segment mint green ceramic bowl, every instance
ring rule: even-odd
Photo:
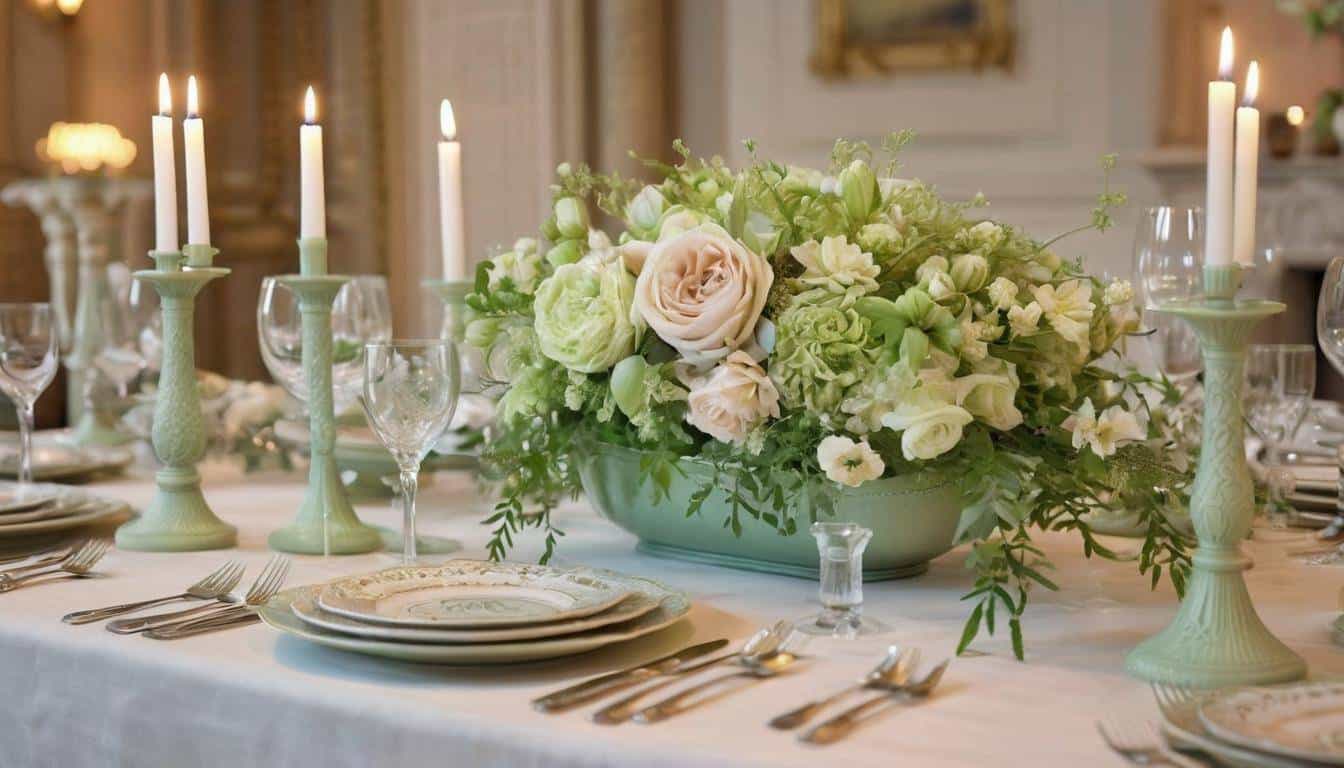
[[[794,535],[781,535],[771,525],[742,514],[742,534],[737,537],[723,525],[730,509],[725,493],[716,490],[705,502],[697,516],[686,517],[690,496],[710,475],[711,470],[699,462],[683,459],[681,465],[687,476],[673,475],[669,498],[654,504],[651,484],[643,482],[640,472],[641,451],[603,444],[580,462],[580,475],[588,498],[601,515],[639,538],[638,550],[648,554],[743,569],[811,578],[818,577],[818,553],[814,539],[807,530],[811,521],[806,510],[795,510],[799,527]],[[839,490],[834,520],[857,523],[875,532],[864,556],[865,581],[910,577],[926,571],[929,561],[951,550],[962,504],[957,483],[930,472],[868,482],[856,489]]]

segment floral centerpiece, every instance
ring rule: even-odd
[[[716,485],[733,487],[734,503],[723,536],[740,532],[739,514],[766,521],[785,535],[798,531],[799,494],[813,500],[809,514],[825,516],[828,489],[934,469],[960,476],[964,505],[956,537],[972,546],[967,562],[977,573],[962,647],[1006,614],[1016,654],[1023,653],[1020,619],[1033,584],[1053,588],[1031,530],[1078,530],[1086,553],[1113,556],[1091,533],[1086,519],[1100,507],[1138,509],[1147,537],[1137,566],[1156,583],[1165,570],[1179,590],[1189,562],[1181,536],[1161,510],[1183,502],[1190,477],[1169,459],[1178,439],[1164,415],[1176,394],[1166,383],[1119,371],[1117,348],[1138,323],[1128,283],[1103,284],[1041,242],[1009,225],[972,216],[983,201],[949,203],[923,182],[896,178],[897,156],[909,133],[888,136],[879,154],[860,142],[837,141],[828,172],[768,162],[749,141],[750,165],[732,170],[719,159],[697,160],[678,141],[679,165],[647,163],[663,180],[651,186],[562,164],[554,188],[554,213],[540,229],[548,247],[529,237],[480,266],[468,304],[467,342],[485,349],[505,387],[483,459],[500,477],[504,496],[492,517],[491,555],[500,558],[525,527],[544,530],[549,558],[560,534],[550,513],[557,501],[580,490],[575,457],[601,443],[639,448],[655,495],[688,456],[714,466],[713,480],[692,498],[690,515]],[[1107,185],[1086,229],[1108,227],[1110,207],[1124,200]],[[594,205],[624,227],[615,239],[591,225]]]

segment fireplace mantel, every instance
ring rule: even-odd
[[[1278,247],[1284,249],[1285,265],[1305,269],[1323,269],[1334,255],[1344,255],[1344,158],[1303,155],[1281,160],[1262,155],[1259,167],[1260,182],[1257,233],[1258,247]],[[1205,194],[1205,156],[1203,147],[1165,147],[1142,154],[1139,161],[1157,180],[1162,201],[1172,204],[1203,206]]]

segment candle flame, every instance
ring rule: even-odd
[[[448,99],[441,100],[440,121],[441,133],[446,141],[454,141],[457,137],[456,125],[452,105]]]
[[[304,107],[305,123],[312,124],[316,123],[317,111],[315,94],[312,86],[308,86],[304,101]]]
[[[188,77],[187,92],[187,114],[188,118],[193,118],[198,117],[199,106],[198,105],[198,88],[196,79],[194,75]]]
[[[1229,25],[1222,32],[1220,45],[1219,62],[1219,79],[1224,80],[1230,80],[1232,76],[1234,61],[1234,42],[1232,32]]]
[[[1305,116],[1305,110],[1299,105],[1292,105],[1287,108],[1286,113],[1286,118],[1289,124],[1295,127],[1299,126],[1304,122]]]
[[[1247,72],[1243,98],[1243,106],[1249,107],[1253,106],[1258,94],[1259,84],[1259,71],[1258,62],[1254,60],[1249,64]]]
[[[159,81],[159,114],[164,115],[170,115],[172,110],[171,93],[168,79],[166,73],[161,73]]]

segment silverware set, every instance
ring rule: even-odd
[[[271,558],[245,594],[238,594],[234,590],[244,577],[245,567],[237,561],[229,561],[179,593],[158,598],[70,613],[61,619],[68,624],[85,624],[112,619],[105,628],[117,634],[143,634],[147,637],[162,640],[177,639],[252,624],[259,620],[255,609],[270,600],[284,585],[290,566],[289,558],[277,555]],[[192,608],[121,619],[114,618],[170,603],[194,601],[206,603]]]
[[[32,561],[0,570],[0,592],[6,592],[26,586],[74,578],[82,578],[95,575],[92,569],[110,548],[111,542],[99,539],[92,539],[75,546],[29,554],[12,562]]]
[[[549,713],[562,712],[647,682],[642,688],[596,710],[589,718],[596,724],[616,725],[629,721],[645,724],[661,722],[793,669],[800,658],[789,646],[794,633],[789,623],[781,621],[752,635],[738,651],[711,657],[729,641],[720,639],[694,645],[642,665],[607,674],[535,699],[531,703],[536,710]],[[793,730],[805,724],[827,708],[861,691],[876,695],[800,733],[799,740],[820,745],[830,744],[850,734],[856,727],[894,705],[911,703],[927,698],[940,681],[950,661],[944,660],[916,678],[913,673],[919,662],[919,650],[891,647],[880,664],[853,685],[773,718],[768,725],[778,730]],[[685,688],[651,704],[643,704],[652,694],[685,681],[689,677],[713,667],[737,668]]]

